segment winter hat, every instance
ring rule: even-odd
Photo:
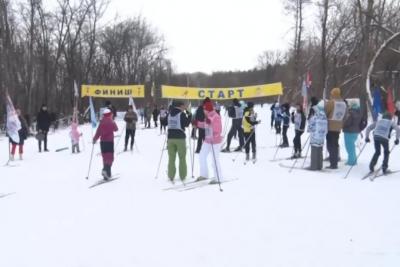
[[[111,110],[107,108],[106,107],[103,111],[103,115],[106,117],[113,115],[112,114]]]
[[[340,88],[333,88],[331,91],[331,97],[336,98],[341,98],[341,92]]]
[[[254,103],[252,102],[247,102],[247,107],[249,108],[253,108],[254,107]]]
[[[176,107],[180,107],[184,105],[184,102],[180,100],[173,100],[172,105],[172,106]]]
[[[322,101],[318,101],[320,102],[316,105],[319,111],[324,111],[325,104],[324,100],[320,100]]]
[[[211,100],[210,100],[206,102],[205,102],[203,106],[204,110],[210,112],[214,110],[214,108]]]
[[[311,106],[314,106],[318,104],[319,100],[318,98],[314,96],[315,97],[311,97]]]

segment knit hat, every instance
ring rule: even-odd
[[[214,108],[211,100],[206,102],[205,102],[203,106],[204,110],[210,112],[214,110]]]
[[[111,110],[107,108],[106,107],[103,111],[103,115],[106,115],[111,113]]]
[[[183,106],[184,104],[184,102],[180,100],[173,100],[172,102],[172,106],[177,107]]]
[[[341,92],[340,88],[333,88],[331,91],[331,97],[336,98],[340,98],[341,96]]]

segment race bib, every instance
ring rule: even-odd
[[[206,127],[205,130],[205,136],[211,138],[213,137],[213,131],[212,127]]]
[[[346,111],[346,104],[344,102],[340,101],[335,101],[335,104],[333,113],[332,118],[331,120],[338,121],[342,121],[345,115]]]

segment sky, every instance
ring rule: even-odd
[[[175,71],[180,72],[195,72],[199,71],[209,73],[214,71],[245,70],[253,68],[257,65],[257,58],[264,50],[285,50],[288,46],[290,34],[291,18],[285,14],[281,0],[151,0],[111,0],[103,18],[103,22],[111,21],[116,17],[120,20],[138,15],[142,16],[163,35],[167,46],[169,50],[168,57],[172,60]],[[54,0],[43,0],[49,3]]]

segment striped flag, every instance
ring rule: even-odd
[[[91,123],[93,128],[96,128],[97,124],[96,116],[94,107],[92,99],[92,97],[89,97],[89,101],[90,113]]]
[[[6,93],[6,105],[7,113],[6,130],[7,134],[10,138],[10,139],[16,143],[20,143],[20,140],[18,132],[21,128],[21,123],[15,110],[14,106],[8,93]]]

